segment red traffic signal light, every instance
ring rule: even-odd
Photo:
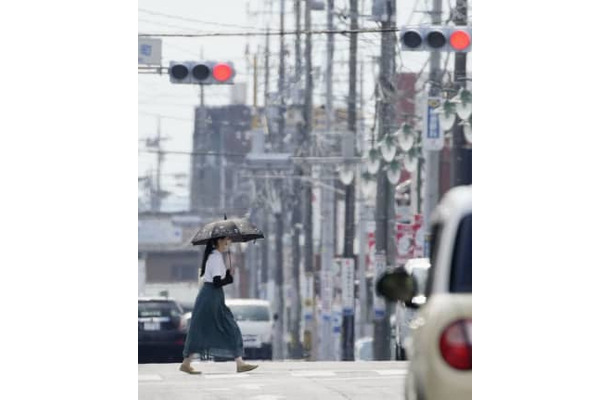
[[[457,51],[463,51],[469,47],[471,42],[470,33],[464,30],[454,30],[450,35],[449,41],[451,46]]]
[[[214,78],[219,82],[224,83],[233,77],[234,71],[231,65],[224,63],[217,63],[213,68],[212,73]]]

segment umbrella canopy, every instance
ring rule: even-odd
[[[225,219],[212,222],[205,225],[196,233],[191,242],[194,245],[204,245],[213,239],[223,237],[228,237],[234,242],[245,242],[264,238],[263,232],[253,224],[244,218],[238,218],[226,219],[225,215]]]

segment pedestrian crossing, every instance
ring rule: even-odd
[[[268,371],[275,378],[279,378],[278,375],[295,378],[307,378],[318,379],[333,378],[333,380],[344,380],[398,377],[404,376],[408,373],[406,369],[379,369],[365,370],[360,369],[356,370],[308,370]],[[250,380],[253,378],[263,378],[267,377],[264,369],[259,369],[255,372],[239,374],[235,373],[207,373],[200,368],[202,375],[194,375],[191,377],[213,380],[222,380],[226,379],[233,380]],[[138,381],[143,382],[160,381],[165,380],[163,376],[159,374],[138,374]],[[177,374],[181,376],[188,377],[187,375],[176,371],[173,375]]]

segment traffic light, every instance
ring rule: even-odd
[[[232,62],[209,62],[191,61],[179,62],[171,61],[169,67],[170,83],[185,84],[204,84],[208,85],[215,84],[234,84],[233,79],[235,75],[235,71]]]
[[[434,26],[420,26],[418,27],[402,28],[400,34],[401,49],[408,51],[434,51],[457,52],[471,52],[472,38],[471,27],[462,26],[456,27]]]

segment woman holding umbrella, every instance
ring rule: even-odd
[[[226,268],[224,263],[222,254],[228,250],[233,238],[232,233],[237,241],[245,241],[239,230],[234,224],[231,228],[227,225],[230,221],[225,220],[219,225],[205,227],[194,237],[193,244],[206,244],[200,276],[204,277],[203,282],[192,311],[191,321],[183,352],[184,359],[179,369],[185,373],[194,374],[201,374],[190,365],[194,354],[205,354],[220,357],[235,359],[238,373],[245,372],[255,369],[258,365],[251,365],[244,362],[243,358],[243,342],[241,332],[230,310],[225,304],[225,299],[223,287],[233,282],[233,267]],[[257,237],[262,237],[262,232],[258,231]]]

